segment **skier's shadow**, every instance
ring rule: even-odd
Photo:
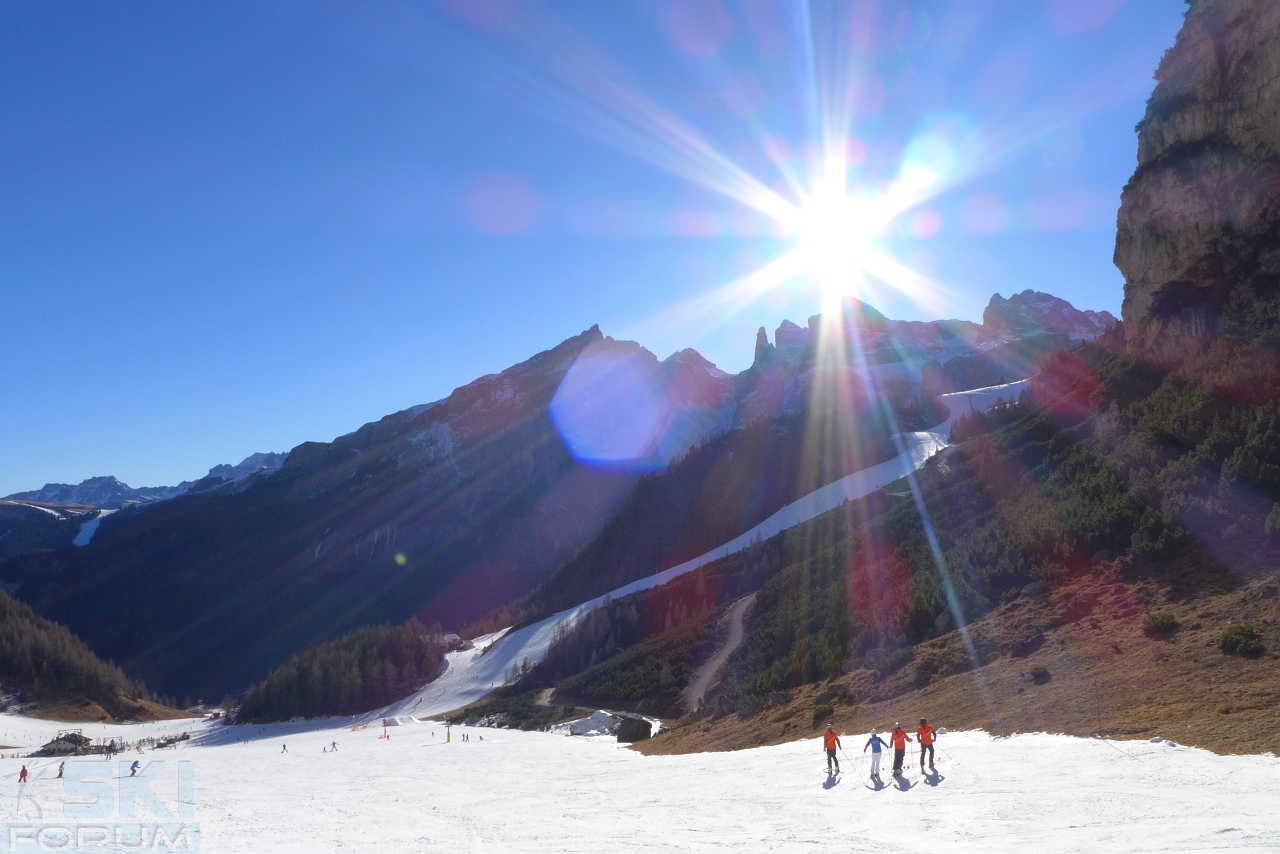
[[[910,783],[905,775],[896,776],[895,784],[898,789],[905,792],[910,790],[915,784]]]
[[[833,788],[838,784],[839,778],[837,775],[829,774],[823,784],[823,789],[829,790]]]
[[[921,778],[928,785],[936,787],[946,778],[935,770],[931,770]]]
[[[872,778],[871,783],[872,784],[866,787],[878,792],[888,786],[879,778]]]

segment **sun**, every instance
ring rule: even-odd
[[[857,294],[865,272],[873,257],[872,241],[882,232],[887,222],[877,201],[861,191],[848,192],[843,181],[825,180],[816,184],[797,210],[792,228],[798,242],[797,253],[800,267],[817,278],[822,289],[824,309],[837,305],[844,297]]]

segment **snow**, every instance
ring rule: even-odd
[[[89,545],[101,522],[102,518],[117,511],[110,509],[106,509],[99,512],[96,517],[81,524],[80,528],[72,543],[75,547],[83,547]]]
[[[1280,761],[1273,756],[1218,756],[1192,748],[1143,741],[1107,742],[1040,733],[994,738],[983,732],[951,732],[938,740],[938,772],[925,778],[913,769],[897,784],[884,768],[885,786],[871,789],[861,748],[866,734],[842,734],[844,775],[827,778],[818,738],[737,752],[645,757],[606,737],[572,738],[556,734],[455,727],[447,744],[443,725],[427,721],[382,735],[381,728],[357,729],[332,721],[229,728],[204,721],[96,728],[130,741],[165,728],[191,729],[197,737],[172,751],[121,755],[119,767],[159,760],[192,761],[201,851],[300,854],[316,852],[636,852],[799,851],[988,852],[1169,851],[1274,852],[1280,844]],[[52,775],[60,759],[0,759],[0,775],[12,787],[23,763],[35,778],[26,789],[44,807],[44,821],[61,820],[66,793]],[[1,805],[7,822],[33,818],[26,798]],[[28,726],[53,731],[58,725],[3,716],[0,729]],[[149,819],[147,806],[138,805],[139,818]]]
[[[1029,384],[1028,378],[1018,381],[985,388],[939,395],[938,399],[950,409],[950,416],[944,424],[934,429],[939,432],[949,429],[952,421],[971,410],[983,410],[993,405],[1002,399],[1007,402],[1015,401],[1021,393]]]
[[[622,718],[602,710],[598,710],[588,717],[555,725],[551,728],[551,732],[562,735],[583,736],[588,736],[592,737],[613,735]]]
[[[1026,380],[991,387],[939,396],[951,413],[946,421],[929,431],[902,434],[904,451],[893,459],[849,475],[800,498],[736,538],[700,556],[624,586],[499,638],[494,637],[485,647],[446,655],[444,674],[417,693],[380,714],[438,715],[459,709],[512,682],[524,661],[533,664],[543,661],[559,626],[573,623],[606,601],[656,587],[706,564],[741,551],[761,541],[883,487],[920,468],[931,457],[946,447],[951,422],[971,408],[985,409],[999,399],[1012,400],[1026,387]]]
[[[53,516],[60,521],[67,519],[64,515],[50,508],[18,501],[13,501],[15,505],[26,507],[46,513]]]

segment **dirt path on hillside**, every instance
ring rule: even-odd
[[[754,603],[756,594],[752,593],[736,602],[730,610],[728,616],[730,623],[728,636],[723,644],[709,660],[699,667],[682,696],[682,702],[686,715],[695,711],[730,654],[741,644],[744,636],[744,612]]]

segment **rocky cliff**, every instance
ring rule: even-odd
[[[1164,56],[1155,75],[1157,83],[1138,129],[1138,167],[1122,193],[1114,261],[1126,279],[1123,313],[1129,346],[1167,363],[1204,347],[1215,334],[1257,343],[1272,343],[1280,331],[1280,3],[1270,0],[1192,0],[1175,44]]]

